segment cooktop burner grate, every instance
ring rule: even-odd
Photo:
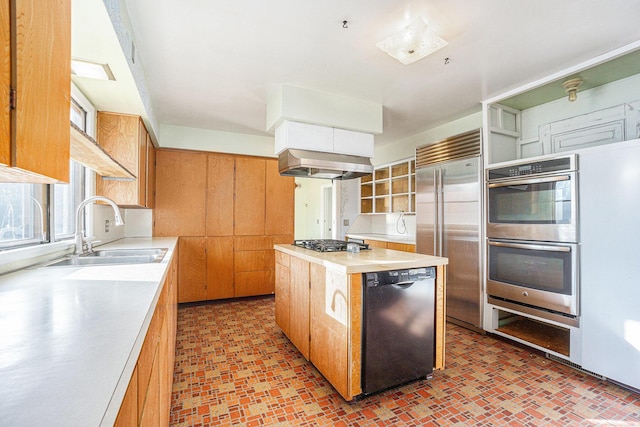
[[[357,244],[361,250],[365,250],[369,249],[369,245],[364,243],[354,242],[349,242],[340,240],[324,239],[315,239],[313,240],[295,240],[293,244],[295,246],[320,252],[329,252],[346,251],[349,243],[353,244]]]

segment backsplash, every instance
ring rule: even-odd
[[[414,213],[390,213],[386,214],[362,214],[357,217],[346,234],[378,234],[390,236],[415,237],[416,233],[416,219]]]

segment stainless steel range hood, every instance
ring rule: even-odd
[[[357,178],[369,174],[373,172],[373,167],[369,158],[358,156],[342,154],[293,149],[287,149],[280,153],[278,159],[279,171],[281,175],[288,176],[344,180]]]

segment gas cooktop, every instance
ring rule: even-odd
[[[347,244],[356,244],[361,250],[365,250],[369,249],[369,245],[364,243],[350,241],[350,242],[340,240],[322,239],[317,239],[313,240],[295,240],[293,244],[295,246],[320,252],[328,252],[347,251]]]

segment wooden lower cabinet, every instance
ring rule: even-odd
[[[346,275],[327,271],[325,267],[276,251],[276,281],[275,310],[276,322],[294,345],[307,360],[311,361],[340,394],[348,400],[361,392],[359,388],[360,372],[357,372],[358,389],[352,395],[351,384],[350,351],[351,345],[349,332],[351,328],[349,322],[352,317],[348,306],[349,282]],[[356,339],[359,347],[360,338]],[[357,331],[361,329],[358,322]],[[358,313],[357,322],[361,319]]]
[[[310,289],[310,263],[295,257],[291,257],[290,262],[290,296],[289,317],[290,321],[289,330],[289,337],[291,341],[298,349],[305,358],[309,360],[310,337],[309,333],[310,323],[309,324],[310,309],[309,305]]]
[[[405,252],[409,252],[416,253],[416,245],[403,243],[391,242],[376,240],[367,239],[365,242],[371,247],[396,250]]]
[[[138,359],[114,425],[119,427],[142,426],[168,426],[169,422],[173,368],[175,360],[175,352],[177,321],[177,257],[173,257],[169,270]]]
[[[159,349],[157,345],[151,367],[149,381],[140,412],[141,412],[139,425],[145,427],[154,427],[160,425],[160,389],[159,362],[160,364]],[[139,397],[143,394],[139,393]]]
[[[349,308],[347,304],[347,276],[327,271],[325,267],[317,264],[311,264],[310,326],[310,360],[342,396],[350,396],[349,378],[350,380],[349,363],[348,317]]]
[[[245,296],[270,294],[274,293],[274,278],[273,274],[275,256],[275,252],[273,248],[273,238],[270,236],[236,236],[234,239],[233,265],[235,274],[234,287],[235,289],[234,296],[239,297]]]
[[[231,298],[235,296],[234,282],[234,240],[232,236],[225,236],[221,237],[206,237],[206,272],[207,282],[206,299],[209,300]]]
[[[275,256],[276,260],[275,295],[275,320],[277,325],[284,331],[286,335],[289,335],[290,325],[290,316],[289,312],[290,302],[290,256],[276,250]]]
[[[138,425],[138,383],[137,366],[133,373],[127,389],[115,423],[114,422],[114,427],[129,427]]]
[[[377,248],[381,248],[386,249],[387,247],[387,243],[386,241],[372,240],[367,239],[365,243],[366,243],[372,248],[376,247]]]
[[[180,237],[178,245],[179,247],[179,275],[178,300],[180,303],[206,300],[207,290],[207,272],[206,237]]]
[[[397,250],[400,251],[416,253],[416,245],[412,244],[408,244],[392,242],[387,242],[387,249]]]
[[[180,256],[179,303],[271,294],[275,292],[275,252],[272,245],[285,242],[289,243],[293,241],[293,235],[281,236],[235,236],[207,237],[179,237]]]

